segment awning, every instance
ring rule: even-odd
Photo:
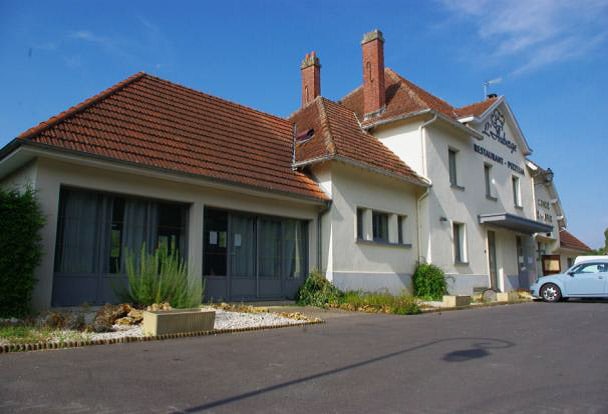
[[[549,233],[553,231],[553,226],[538,221],[532,220],[509,213],[504,212],[500,213],[483,214],[479,215],[479,224],[488,224],[531,235],[535,233]]]

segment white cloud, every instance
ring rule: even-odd
[[[589,54],[600,48],[608,36],[608,0],[440,0],[447,10],[475,26],[479,41],[493,49],[492,56],[497,59],[516,58],[521,63],[511,74],[518,75],[535,70],[552,63],[579,58]]]

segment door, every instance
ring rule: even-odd
[[[498,281],[498,272],[496,258],[496,237],[494,231],[488,231],[488,261],[489,265],[490,277],[491,288],[498,291],[499,290]]]
[[[233,214],[230,217],[229,245],[230,243],[229,256],[229,271],[231,288],[230,295],[233,300],[250,300],[257,297],[257,281],[255,265],[256,246],[255,243],[255,220],[254,216],[250,216]]]
[[[565,282],[566,291],[566,295],[571,296],[604,296],[606,293],[606,278],[608,275],[608,263],[584,263],[573,269],[571,274],[568,275]]]
[[[282,254],[281,221],[270,217],[261,217],[258,221],[259,225],[258,238],[258,296],[261,298],[277,298],[282,297],[282,277],[281,260]]]

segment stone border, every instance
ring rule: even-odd
[[[454,307],[437,308],[427,309],[421,309],[422,311],[420,314],[445,312],[452,311],[474,309],[492,307],[508,305],[514,305],[526,303],[534,303],[534,300],[518,300],[520,301],[500,302],[494,302],[484,303],[473,305],[460,306]]]
[[[264,330],[312,325],[319,324],[324,324],[325,320],[316,320],[297,323],[263,326],[223,329],[217,330],[168,334],[158,336],[130,337],[124,337],[104,339],[57,342],[44,342],[21,344],[14,344],[0,345],[0,353],[21,352],[45,350],[74,348],[95,345],[102,345],[122,343],[156,341],[189,337],[206,336]]]

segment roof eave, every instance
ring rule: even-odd
[[[425,188],[430,187],[431,185],[430,181],[423,177],[418,176],[414,177],[410,177],[405,175],[397,174],[384,169],[374,167],[365,163],[354,160],[350,158],[337,155],[332,156],[328,155],[326,156],[318,157],[307,160],[305,160],[294,163],[294,167],[298,168],[317,164],[328,161],[339,161],[371,172],[389,177],[418,186]]]
[[[291,192],[270,188],[253,186],[223,179],[158,167],[150,166],[89,153],[67,149],[45,144],[29,141],[21,141],[21,147],[37,152],[41,155],[47,154],[71,157],[84,160],[98,161],[115,165],[164,174],[175,177],[181,177],[188,178],[203,182],[217,184],[221,186],[243,189],[246,189],[257,192],[269,192],[278,196],[303,200],[317,204],[327,204],[332,202],[329,198],[319,198]]]

